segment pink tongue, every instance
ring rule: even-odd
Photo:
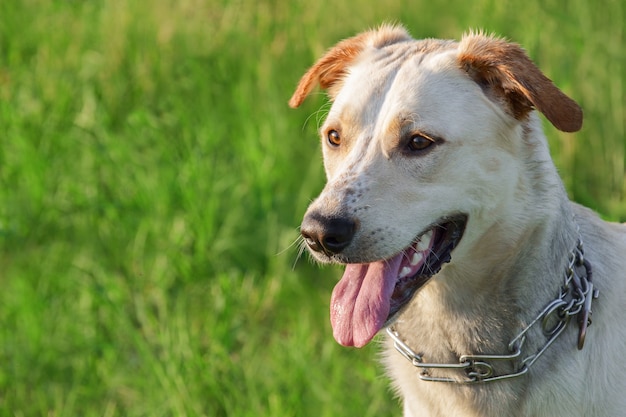
[[[334,337],[337,342],[345,346],[363,347],[375,336],[385,323],[390,309],[390,300],[398,277],[403,255],[400,254],[390,260],[374,262],[369,264],[348,264],[341,279],[334,289],[331,299],[331,309],[330,314]]]

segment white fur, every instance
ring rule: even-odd
[[[389,258],[409,246],[414,238],[443,216],[460,212],[469,214],[468,226],[449,263],[420,290],[394,325],[408,344],[431,362],[456,362],[465,353],[507,353],[506,344],[553,299],[560,288],[568,255],[578,239],[577,226],[601,296],[593,305],[593,321],[583,350],[576,350],[577,326],[574,319],[566,331],[533,366],[528,374],[513,380],[474,385],[460,385],[421,381],[418,370],[385,341],[384,363],[403,402],[405,416],[489,416],[612,417],[626,414],[626,320],[623,316],[626,299],[626,227],[601,221],[594,213],[569,201],[551,159],[538,115],[534,111],[518,116],[509,107],[508,96],[481,88],[464,65],[463,49],[472,50],[471,42],[509,46],[500,40],[475,33],[462,42],[428,46],[410,39],[401,28],[384,27],[367,33],[358,53],[346,62],[332,87],[333,104],[321,132],[328,183],[309,209],[325,213],[347,213],[358,219],[359,228],[349,246],[341,254],[343,263],[360,263]],[[420,156],[403,153],[407,132],[419,132],[444,140]],[[546,341],[537,329],[532,330],[524,347],[527,356]],[[329,147],[325,139],[330,129],[340,131],[342,142],[340,148]],[[330,260],[322,254],[314,254],[321,262]],[[518,62],[506,62],[515,69]]]

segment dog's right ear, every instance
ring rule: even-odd
[[[379,48],[398,42],[412,39],[407,31],[401,26],[383,25],[379,29],[368,31],[342,41],[332,48],[309,69],[301,79],[289,102],[290,107],[297,109],[317,84],[326,91],[333,100],[342,85],[343,78],[346,74],[349,67],[362,52],[368,47]]]

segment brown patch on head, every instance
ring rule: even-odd
[[[395,117],[385,126],[384,135],[390,137],[400,137],[403,128],[406,124],[406,118],[402,117]]]
[[[516,119],[521,120],[534,108],[542,112],[553,125],[560,130],[567,132],[578,131],[582,125],[582,111],[578,104],[563,93],[539,70],[519,45],[507,42],[498,38],[473,33],[464,37],[459,45],[459,54],[458,59],[462,69],[468,73],[471,78],[478,83],[489,96],[502,99],[508,104],[508,109]]]
[[[300,105],[318,83],[322,89],[328,90],[331,99],[335,97],[341,85],[341,81],[347,72],[348,68],[361,53],[368,47],[379,49],[398,42],[410,40],[410,36],[405,29],[399,26],[383,25],[377,30],[368,31],[351,38],[342,41],[331,49],[308,70],[301,79],[289,102],[290,107],[295,108]]]

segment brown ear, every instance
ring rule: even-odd
[[[459,45],[459,61],[463,69],[489,94],[503,97],[510,106],[513,116],[520,120],[526,116],[533,107],[542,112],[551,123],[558,129],[565,132],[574,132],[580,130],[583,118],[582,111],[578,104],[563,93],[539,70],[519,45],[507,42],[501,39],[480,34],[469,34],[462,39]]]
[[[295,108],[300,105],[318,83],[322,89],[328,90],[329,95],[334,98],[349,67],[361,52],[368,47],[380,48],[397,42],[411,39],[405,29],[399,26],[382,25],[378,30],[368,31],[342,41],[332,48],[309,69],[301,79],[289,102],[290,107]]]

